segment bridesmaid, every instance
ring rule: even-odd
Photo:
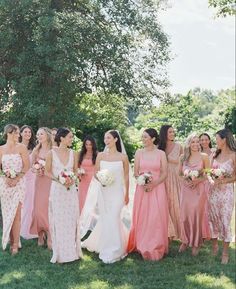
[[[232,240],[231,230],[231,226],[230,226],[233,213],[234,201],[234,191],[233,184],[236,180],[236,142],[231,132],[227,129],[223,129],[216,133],[216,139],[217,149],[214,155],[213,162],[213,167],[217,167],[226,171],[229,175],[229,177],[223,179],[219,179],[214,181],[215,183],[210,194],[209,203],[209,213],[210,225],[212,233],[213,247],[213,255],[217,255],[218,251],[218,243],[217,238],[219,238],[223,241],[222,264],[227,264],[229,259],[228,250],[229,244]]]
[[[21,236],[26,239],[30,239],[38,236],[29,234],[30,227],[32,220],[32,215],[34,200],[35,174],[31,171],[33,170],[28,170],[28,171],[25,176],[25,180],[26,190],[24,202],[22,208],[22,213],[21,211],[22,216],[21,223]],[[32,159],[32,152],[35,146],[35,136],[33,131],[31,127],[27,125],[25,125],[21,127],[20,131],[20,135],[19,142],[25,145],[27,148],[29,156],[30,162],[32,162],[31,157]]]
[[[10,169],[14,170],[17,174],[16,178],[0,177],[0,189],[1,205],[3,221],[3,226],[2,245],[4,251],[10,238],[11,254],[13,255],[17,254],[20,242],[21,213],[21,207],[24,200],[25,191],[24,178],[24,174],[28,171],[29,167],[29,159],[26,147],[23,145],[18,143],[19,137],[19,129],[16,125],[10,124],[4,128],[4,138],[6,141],[5,145],[0,146],[0,166],[3,172]]]
[[[36,172],[35,189],[34,203],[34,207],[32,217],[32,221],[30,229],[30,233],[34,235],[38,235],[38,245],[43,247],[46,236],[47,236],[47,245],[50,250],[51,246],[51,242],[49,229],[48,218],[48,209],[49,195],[51,184],[51,179],[44,174],[44,170],[39,171],[41,172]],[[52,146],[51,132],[47,127],[43,127],[38,129],[37,135],[37,139],[39,143],[34,149],[32,154],[32,158],[33,164],[39,160],[45,160],[48,153],[51,150]]]
[[[180,239],[180,210],[179,206],[180,194],[180,189],[179,166],[179,158],[183,151],[182,147],[179,143],[175,142],[175,131],[171,125],[163,125],[160,130],[160,134],[159,149],[165,151],[167,158],[167,178],[165,182],[169,209],[169,217],[168,236],[170,240],[175,239]]]
[[[57,131],[59,129],[55,128],[53,128],[51,129],[52,143],[52,147],[58,147],[58,146],[55,140],[55,135],[56,137]]]
[[[71,184],[71,186],[66,186],[61,184],[57,181],[53,181],[50,192],[49,205],[49,220],[52,244],[53,255],[51,261],[53,263],[60,263],[71,262],[80,258],[82,255],[80,240],[79,215],[78,195],[75,183]],[[46,173],[56,180],[61,172],[65,170],[74,172],[76,174],[78,166],[78,155],[72,150],[68,148],[71,147],[73,139],[73,134],[68,128],[59,128],[55,137],[55,140],[59,147],[54,147],[49,153],[46,160]]]
[[[97,154],[97,148],[96,143],[93,137],[89,136],[85,137],[85,138],[83,142],[82,148],[79,154],[79,168],[84,170],[86,174],[80,174],[80,180],[78,192],[79,192],[79,202],[80,212],[81,214],[86,198],[88,189],[91,181],[95,173],[95,166]]]
[[[210,159],[210,164],[212,161],[212,160],[214,149],[212,148],[212,144],[210,136],[206,133],[202,133],[199,137],[201,150],[202,152],[207,154],[208,155]],[[208,207],[209,205],[207,200],[205,211],[205,214],[203,222],[203,233],[204,239],[210,239],[211,234],[210,231],[208,213],[209,208]],[[210,184],[209,182],[205,182],[206,189],[208,198],[209,199]]]
[[[167,162],[165,153],[161,150],[157,149],[158,139],[158,135],[156,129],[149,128],[144,131],[142,137],[144,148],[137,151],[135,156],[134,169],[134,173],[136,178],[143,173],[151,172],[153,180],[145,186],[137,185],[134,199],[133,218],[128,245],[128,252],[138,251],[142,255],[144,259],[151,260],[159,260],[163,258],[164,254],[168,254],[168,203],[165,188],[165,181],[167,174]]]
[[[201,150],[202,152],[207,154],[210,158],[211,157],[214,150],[212,149],[212,145],[210,136],[206,133],[202,133],[199,137]]]
[[[203,234],[202,225],[204,221],[204,217],[207,200],[207,195],[204,177],[197,178],[193,181],[182,178],[181,186],[180,211],[181,237],[182,243],[180,247],[179,252],[183,252],[188,246],[192,248],[192,255],[195,256],[198,254],[200,246],[202,245],[204,237]],[[184,153],[181,157],[180,168],[180,175],[183,175],[185,170],[189,170],[191,171],[196,170],[201,172],[205,169],[208,169],[210,165],[208,155],[200,152],[200,147],[199,138],[196,134],[192,134],[187,138],[184,149]]]

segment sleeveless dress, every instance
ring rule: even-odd
[[[1,206],[3,221],[2,247],[4,251],[5,250],[10,237],[10,233],[19,203],[23,203],[25,195],[25,181],[24,177],[19,180],[15,187],[9,187],[6,185],[4,177],[0,177],[0,190]],[[2,167],[3,171],[9,169],[14,169],[18,173],[22,172],[23,162],[20,154],[4,154],[2,157]]]
[[[34,200],[35,180],[36,176],[35,175],[30,168],[26,174],[25,175],[25,183],[26,189],[24,202],[22,207],[21,216],[21,228],[20,235],[25,239],[29,239],[36,238],[39,236],[30,234],[30,228],[32,221],[32,215],[34,204]],[[32,154],[29,155],[30,159],[30,167],[32,167]]]
[[[81,213],[85,202],[89,186],[94,175],[95,171],[95,167],[91,159],[83,159],[81,166],[85,171],[85,175],[83,175],[79,184],[78,192],[79,194],[79,201],[80,213]]]
[[[78,198],[76,185],[71,186],[69,190],[61,184],[53,180],[50,191],[49,204],[49,220],[53,254],[51,261],[53,263],[59,262],[60,263],[71,262],[78,259],[82,256],[80,241],[79,214]],[[56,152],[52,149],[52,172],[54,177],[57,178],[60,173],[64,170],[73,171],[74,159],[74,154],[72,150],[70,150],[68,163],[65,165],[62,164]]]
[[[234,203],[234,187],[232,182],[227,184],[220,184],[213,187],[210,192],[209,201],[209,216],[212,238],[218,238],[226,242],[232,242],[231,221],[233,213]],[[223,169],[230,174],[232,174],[234,170],[233,165],[233,160],[229,159],[228,161],[221,163],[216,160],[213,161],[213,165],[217,165],[218,167]]]
[[[40,176],[36,175],[35,184],[34,204],[32,216],[32,221],[30,229],[30,234],[37,235],[42,231],[47,232],[49,231],[48,216],[48,212],[49,194],[52,180],[48,176],[42,175],[44,176]],[[46,160],[42,157],[38,157],[38,159],[42,159]]]
[[[104,187],[99,184],[100,188],[98,191],[97,204],[99,217],[93,230],[87,239],[82,243],[82,247],[90,251],[99,253],[99,258],[105,263],[113,263],[125,257],[128,237],[128,232],[121,219],[121,212],[124,205],[124,180],[123,161],[114,161],[110,162],[101,160],[100,165],[100,169],[108,169],[113,175],[115,179],[113,183],[110,186]],[[86,202],[84,208],[86,212]]]
[[[181,230],[181,242],[191,247],[199,247],[203,244],[203,239],[205,238],[203,230],[203,226],[207,201],[207,193],[206,188],[205,181],[201,181],[194,189],[187,187],[183,181],[181,184],[180,212]],[[203,161],[199,162],[200,163],[190,165],[184,161],[183,168],[183,173],[186,169],[191,170],[203,170]]]
[[[164,254],[168,254],[168,204],[164,182],[157,186],[150,192],[145,192],[144,187],[139,185],[136,186],[136,190],[134,200],[132,225],[130,233],[127,251],[129,252],[136,251],[142,255],[144,259],[151,260],[159,260],[163,258]],[[143,152],[141,152],[140,163],[140,169],[139,173],[151,172],[154,180],[158,178],[160,174],[161,156],[159,149],[154,160],[145,160],[143,157]]]
[[[180,224],[180,181],[179,174],[178,163],[173,163],[170,161],[179,161],[180,154],[181,148],[180,144],[176,143],[173,149],[168,155],[167,178],[165,182],[168,202],[169,212],[169,216],[168,237],[170,237],[176,239],[180,239],[180,231],[181,233]]]

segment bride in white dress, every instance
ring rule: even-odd
[[[98,154],[96,162],[96,173],[100,170],[106,169],[111,172],[114,178],[114,182],[110,185],[105,187],[100,184],[97,180],[93,180],[90,186],[84,208],[81,215],[81,221],[85,226],[83,230],[85,234],[90,226],[86,218],[91,220],[92,210],[90,201],[96,197],[99,216],[96,224],[88,238],[82,243],[82,247],[90,251],[99,253],[99,258],[105,263],[113,263],[123,258],[127,255],[126,251],[128,238],[128,231],[121,219],[121,213],[124,206],[128,204],[129,200],[129,163],[127,155],[122,152],[122,148],[120,136],[118,132],[112,129],[105,134],[104,141],[107,149],[103,152]],[[96,191],[94,194],[94,187]]]

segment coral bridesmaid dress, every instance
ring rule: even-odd
[[[128,252],[137,251],[142,255],[144,259],[153,260],[160,260],[164,255],[168,253],[168,205],[164,181],[157,186],[150,192],[145,192],[145,191],[143,186],[137,185],[134,199],[133,216],[132,226],[131,228],[128,245]],[[160,151],[157,149],[156,158],[157,159],[148,161],[143,158],[143,152],[141,152],[140,163],[140,173],[147,172],[151,172],[154,179],[158,178],[160,174],[161,156]]]
[[[51,184],[51,179],[45,175],[41,176],[36,175],[35,186],[34,207],[32,217],[32,221],[30,229],[30,233],[34,235],[39,235],[42,231],[44,232],[48,232],[49,230],[48,212],[49,200],[49,196]],[[45,156],[38,156],[38,159],[45,159]]]
[[[92,161],[92,159],[83,159],[82,163],[80,167],[81,168],[85,170],[85,175],[82,176],[80,181],[78,190],[79,196],[79,201],[80,213],[81,213],[84,206],[85,201],[87,196],[88,189],[95,172],[95,167]]]

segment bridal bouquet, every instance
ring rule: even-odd
[[[140,185],[144,186],[145,185],[151,182],[153,178],[151,173],[149,172],[145,173],[141,173],[137,178],[137,184]]]
[[[98,171],[96,175],[97,177],[97,178],[102,185],[102,186],[107,187],[105,186],[110,186],[114,181],[114,177],[112,173],[108,170],[107,169],[103,169],[103,170]]]
[[[7,178],[13,179],[17,177],[18,175],[18,174],[14,169],[10,169],[11,168],[7,169],[4,169],[1,174],[1,176],[3,176]]]
[[[65,170],[61,172],[58,177],[58,182],[63,185],[66,186],[67,190],[69,190],[72,185],[75,184],[76,184],[77,178],[77,176],[73,173],[75,172]]]
[[[190,170],[186,169],[185,171],[184,169],[183,177],[187,180],[193,181],[198,178],[200,178],[202,176],[202,172],[198,170]]]
[[[38,173],[43,173],[45,169],[46,161],[41,159],[37,160],[33,165],[33,172]]]
[[[222,179],[221,180],[228,177],[232,177],[231,176],[225,169],[221,168],[217,167],[219,166],[215,166],[211,169],[207,169],[204,171],[207,177],[209,182],[213,185],[214,184],[214,180],[218,179]]]

